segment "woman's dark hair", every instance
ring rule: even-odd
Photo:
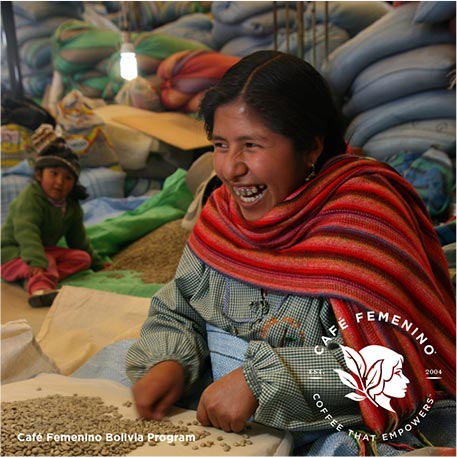
[[[316,136],[322,136],[324,140],[323,151],[315,165],[317,171],[329,158],[346,152],[346,143],[344,137],[344,126],[341,115],[334,102],[330,88],[322,75],[307,62],[292,55],[276,51],[265,50],[256,52],[242,59],[228,70],[218,84],[207,91],[200,105],[200,115],[203,117],[208,138],[212,137],[215,111],[219,107],[240,98],[263,119],[270,129],[291,139],[298,151],[313,149]]]
[[[51,168],[64,167],[75,177],[75,183],[69,195],[69,197],[79,200],[85,200],[89,195],[85,187],[79,183],[79,178],[80,168],[78,156],[70,149],[62,138],[58,138],[41,152],[38,156],[35,165],[35,171],[41,171],[45,168]]]

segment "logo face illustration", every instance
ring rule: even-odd
[[[403,363],[403,356],[388,348],[378,345],[370,345],[363,348],[359,352],[347,346],[340,345],[343,353],[346,365],[351,373],[338,369],[333,370],[339,375],[341,382],[356,391],[344,396],[350,399],[359,402],[364,400],[368,400],[377,406],[395,413],[390,404],[391,398],[402,398],[406,396],[407,386],[410,381],[403,373],[402,369]]]

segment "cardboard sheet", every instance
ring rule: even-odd
[[[128,126],[166,143],[183,150],[191,150],[203,148],[210,145],[205,132],[203,122],[181,113],[173,112],[158,113],[148,111],[144,111],[139,114],[112,117],[112,120]]]
[[[172,410],[168,418],[174,425],[191,423],[186,434],[198,436],[202,431],[209,432],[208,436],[198,439],[187,446],[178,441],[172,446],[165,441],[158,441],[156,446],[150,446],[145,435],[144,441],[139,440],[141,445],[127,455],[151,456],[156,455],[166,456],[197,455],[260,455],[264,456],[277,455],[290,455],[292,440],[290,433],[270,428],[254,423],[250,425],[250,429],[241,434],[227,433],[217,429],[193,424],[196,419],[195,411],[179,409]],[[96,379],[81,379],[53,374],[44,374],[35,378],[1,386],[2,402],[30,399],[57,394],[70,396],[75,395],[100,397],[105,404],[116,406],[125,419],[135,419],[137,415],[133,406],[127,406],[126,402],[132,401],[130,389],[118,383],[112,381]],[[243,434],[247,434],[252,444],[241,446],[233,445],[243,439]],[[200,447],[201,442],[212,440],[215,444],[210,447]],[[222,441],[231,446],[230,452],[226,452],[219,443]],[[41,433],[46,438],[48,431],[42,429]],[[59,434],[58,427],[54,427],[53,434]],[[123,429],[115,433],[123,439],[122,435]],[[86,433],[90,431],[81,430],[77,433]],[[17,429],[16,433],[25,432]],[[191,448],[198,445],[198,449]],[[91,433],[97,433],[96,429]],[[221,441],[216,438],[221,437]]]

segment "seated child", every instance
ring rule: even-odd
[[[102,269],[104,265],[102,260],[94,250],[87,236],[83,223],[83,211],[79,201],[88,197],[85,187],[78,182],[80,168],[78,156],[72,152],[63,139],[55,136],[51,126],[42,125],[35,133],[32,139],[38,152],[35,167],[35,178],[10,205],[7,219],[1,231],[1,277],[7,281],[26,280],[26,288],[29,295],[29,304],[33,307],[50,306],[58,292],[57,287],[59,281],[79,271],[91,268],[95,270]],[[65,237],[68,248],[56,246],[62,237]]]

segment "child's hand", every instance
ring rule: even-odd
[[[217,380],[205,389],[201,397],[197,410],[197,418],[202,425],[207,426],[213,426],[221,429],[227,432],[241,432],[245,426],[248,419],[253,415],[257,408],[258,403],[246,381],[241,368],[239,368]]]
[[[40,267],[29,267],[29,277],[36,276],[34,275],[40,274],[44,272],[44,269]]]

